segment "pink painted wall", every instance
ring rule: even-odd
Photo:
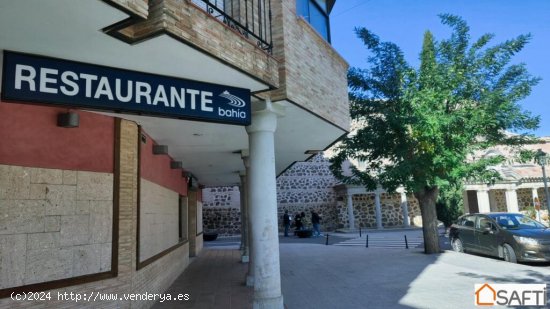
[[[75,110],[80,116],[80,126],[76,128],[63,128],[57,126],[57,114],[67,112],[67,108],[63,108],[0,102],[0,164],[21,166],[102,172],[114,172],[114,135],[115,125],[114,118],[89,112]]]
[[[140,173],[141,177],[178,193],[184,196],[187,196],[187,183],[186,178],[182,177],[182,169],[171,169],[170,166],[172,159],[169,155],[154,155],[152,150],[155,143],[153,139],[142,130],[141,133],[146,135],[146,143],[140,142],[141,147],[140,151]]]

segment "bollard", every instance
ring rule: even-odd
[[[329,235],[327,232],[326,237],[326,245],[330,244],[329,243]]]
[[[360,239],[362,236],[362,232],[360,227],[359,229],[359,233]]]
[[[366,248],[368,248],[369,242],[369,237],[367,233],[366,238]]]
[[[404,234],[405,240],[406,249],[409,249],[407,238],[406,234],[405,236]]]

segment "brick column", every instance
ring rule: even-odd
[[[192,257],[196,256],[198,254],[196,238],[197,234],[197,192],[189,190],[188,193],[188,222],[189,252],[189,256]]]
[[[113,215],[113,221],[118,212],[118,252],[112,252],[113,256],[118,254],[118,264],[112,266],[118,268],[118,277],[121,281],[131,282],[133,273],[137,266],[136,247],[138,183],[138,126],[133,122],[120,119],[116,119],[116,131],[117,145],[115,163],[115,202],[117,206]]]

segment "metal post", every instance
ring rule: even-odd
[[[362,236],[362,232],[360,227],[359,229],[359,233],[360,239]]]
[[[328,245],[329,241],[329,235],[327,232],[326,237],[326,245]]]
[[[405,241],[406,249],[409,249],[407,238],[406,234],[405,236],[404,234]]]
[[[369,246],[369,237],[367,233],[366,238],[366,248],[370,247]]]

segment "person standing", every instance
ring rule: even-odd
[[[290,218],[288,214],[288,210],[285,210],[284,213],[283,217],[284,231],[284,237],[288,237],[288,233],[290,226]]]
[[[315,211],[311,210],[311,220],[313,227],[314,232],[313,234],[314,237],[318,236],[322,236],[321,232],[320,231],[320,217]]]

